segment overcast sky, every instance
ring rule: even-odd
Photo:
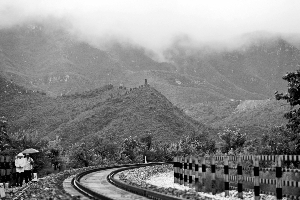
[[[80,34],[84,38],[95,41],[103,36],[120,37],[153,49],[158,48],[168,44],[173,37],[182,34],[186,34],[195,40],[202,41],[225,40],[245,33],[257,31],[267,31],[273,33],[300,33],[300,0],[104,0],[5,0],[0,0],[0,27],[5,27],[19,24],[32,19],[39,20],[52,16],[64,19],[71,23],[72,31]]]

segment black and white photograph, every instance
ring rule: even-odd
[[[89,199],[112,200],[182,200],[186,199],[195,200],[281,200],[300,199],[300,0],[0,0],[0,200],[84,200]]]

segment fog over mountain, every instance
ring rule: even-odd
[[[148,0],[110,1],[74,1],[68,0],[58,1],[42,0],[12,1],[2,0],[0,4],[0,67],[3,76],[25,87],[43,91],[54,96],[93,89],[108,83],[136,85],[146,78],[175,102],[196,103],[203,100],[237,99],[262,99],[272,96],[275,90],[281,90],[286,87],[281,78],[284,73],[300,67],[300,46],[298,21],[300,2],[296,1],[267,0],[263,1],[239,1],[235,0],[219,1]],[[192,94],[197,97],[183,98]],[[153,72],[153,70],[163,70],[164,72]],[[186,92],[192,88],[193,92]]]
[[[42,94],[43,99],[63,98],[57,96],[72,96],[79,98],[83,92],[92,93],[105,85],[124,86],[128,88],[134,88],[144,83],[145,79],[156,90],[194,119],[215,127],[242,124],[250,133],[255,125],[257,133],[268,126],[284,124],[283,114],[289,107],[280,105],[274,99],[275,90],[285,92],[288,84],[281,77],[286,73],[300,68],[300,28],[298,24],[300,17],[300,1],[296,0],[285,1],[281,0],[214,0],[210,1],[194,0],[112,0],[108,1],[76,0],[62,0],[58,1],[44,0],[0,0],[0,76],[1,98],[6,100],[10,106],[12,97],[18,104],[23,102],[22,97],[30,92]],[[9,120],[14,120],[15,114]],[[54,106],[58,103],[53,101]],[[19,122],[25,123],[23,119]]]
[[[256,0],[247,0],[243,1],[235,0],[214,0],[210,1],[198,0],[130,0],[126,1],[118,0],[105,1],[81,0],[64,0],[60,1],[42,0],[2,0],[0,3],[0,28],[6,28],[30,22],[40,22],[52,20],[54,24],[62,26],[76,37],[97,47],[102,47],[107,41],[114,40],[132,43],[153,50],[162,57],[162,51],[172,43],[178,36],[185,35],[192,39],[194,44],[214,44],[215,48],[220,43],[232,46],[236,46],[244,42],[240,36],[246,33],[260,31],[265,31],[274,34],[295,34],[300,32],[300,27],[298,27],[300,2],[296,0],[266,0],[262,1]]]

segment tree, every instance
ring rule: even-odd
[[[232,149],[234,150],[241,149],[244,145],[246,141],[246,135],[245,133],[241,133],[240,129],[236,128],[235,129],[225,128],[222,132],[218,133],[219,137],[222,141],[221,146],[221,150],[223,153],[227,153]]]
[[[72,165],[72,167],[88,167],[94,159],[94,154],[95,156],[94,149],[90,148],[90,146],[85,143],[75,143],[70,147],[68,152],[67,153],[71,161]]]
[[[276,126],[270,130],[268,134],[263,134],[261,141],[261,143],[259,149],[259,153],[262,154],[273,154],[278,155],[285,154],[292,154],[295,152],[295,148],[297,148],[297,145],[295,144],[294,135],[292,131],[284,126]]]
[[[141,148],[141,144],[137,139],[136,137],[130,137],[124,139],[121,149],[121,154],[123,154],[127,156],[131,161],[135,162],[139,162],[143,161],[143,158],[141,154],[142,149]]]
[[[28,129],[27,131],[23,130],[18,130],[20,131],[14,132],[9,134],[9,139],[11,142],[11,146],[13,154],[13,156],[27,148],[32,148],[36,149],[40,152],[36,154],[33,154],[32,156],[34,160],[34,170],[35,170],[40,174],[43,169],[48,165],[49,161],[48,157],[46,156],[48,141],[44,140],[41,140],[37,132],[30,132]]]
[[[57,149],[53,148],[49,150],[48,156],[51,161],[51,164],[55,165],[54,166],[54,170],[56,170],[60,162],[59,155],[60,155],[60,151]]]
[[[209,138],[207,134],[198,134],[189,138],[189,140],[188,144],[195,149],[195,154],[197,155],[206,154],[210,154],[215,152],[216,150],[216,145],[215,141]]]
[[[0,118],[0,150],[4,150],[2,149],[6,146],[10,146],[11,144],[11,140],[10,140],[8,135],[7,132],[7,120],[4,116]]]
[[[116,142],[111,139],[106,139],[99,137],[93,137],[93,141],[89,143],[91,144],[90,145],[94,150],[95,154],[101,158],[99,159],[104,159],[115,160],[119,159],[119,146]]]
[[[152,145],[153,137],[151,134],[152,133],[149,133],[141,138],[140,139],[141,143],[144,143],[146,146],[147,150],[151,150],[150,149]]]
[[[289,120],[286,126],[286,128],[291,131],[290,132],[288,137],[295,146],[294,152],[290,153],[299,154],[300,152],[300,106],[300,70],[298,70],[294,72],[288,72],[284,77],[283,75],[283,80],[286,80],[288,83],[288,91],[286,94],[275,92],[275,96],[277,100],[281,100],[282,99],[287,101],[290,105],[290,111],[286,113],[285,113],[284,117]]]

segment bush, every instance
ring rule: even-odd
[[[232,149],[233,151],[237,150],[242,151],[242,149],[246,141],[246,134],[241,132],[239,128],[235,128],[229,129],[231,128],[225,128],[222,132],[218,133],[219,137],[221,140],[221,150],[223,153],[227,153],[228,152]]]

